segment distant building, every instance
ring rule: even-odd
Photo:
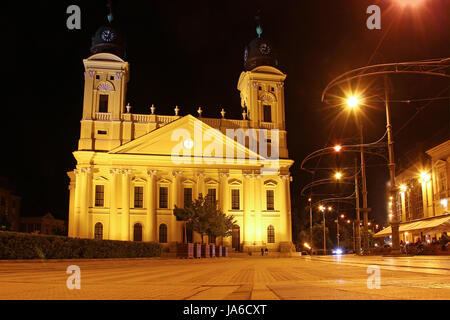
[[[65,234],[67,232],[66,221],[58,219],[55,219],[51,213],[47,213],[47,214],[41,217],[20,217],[20,232],[31,233],[36,233],[43,234],[52,235],[56,234],[61,235]]]
[[[12,188],[9,182],[6,178],[0,178],[0,230],[18,231],[18,223],[20,215],[20,202],[21,198],[15,194],[14,188]]]
[[[396,177],[396,183],[399,188],[396,199],[390,199],[389,208],[396,205],[396,211],[401,221],[400,228],[400,239],[404,242],[415,242],[419,238],[423,241],[431,241],[435,238],[439,239],[443,232],[450,232],[450,216],[449,212],[450,190],[449,186],[450,172],[450,140],[447,140],[434,147],[421,152],[417,148],[410,157],[416,160],[415,162],[410,162],[407,167],[403,168]],[[374,235],[379,237],[391,235],[391,228],[389,227]]]

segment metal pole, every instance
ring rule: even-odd
[[[325,213],[325,209],[323,212],[323,232],[324,240],[323,244],[324,248],[324,256],[326,253],[326,228]]]
[[[396,195],[397,191],[395,179],[395,171],[394,148],[394,142],[392,138],[392,127],[390,119],[390,110],[388,100],[388,96],[387,79],[385,76],[385,95],[386,119],[386,124],[388,139],[389,165],[388,163],[390,178],[390,194],[393,200],[392,211],[393,216],[391,220],[392,238],[392,250],[391,254],[400,254],[399,224],[399,221],[397,215],[397,210],[395,202],[397,199]]]
[[[340,246],[339,243],[340,245],[339,238],[340,240],[339,227],[339,216],[336,221],[337,225],[337,247],[340,248]]]
[[[368,254],[369,252],[368,226],[368,214],[367,195],[366,172],[365,168],[364,149],[363,145],[364,141],[363,136],[363,126],[361,123],[360,127],[361,149],[361,174],[362,184],[363,206],[363,250],[364,254]]]
[[[309,198],[310,206],[310,241],[311,251],[312,253],[313,243],[313,235],[312,218],[312,197]]]
[[[361,247],[361,243],[360,224],[360,216],[359,197],[359,189],[358,182],[357,167],[357,161],[355,158],[355,188],[356,206],[356,210],[357,216],[356,220],[357,224],[356,231],[356,249],[358,250],[354,251],[358,254],[360,254]]]
[[[353,246],[353,252],[356,252],[355,247],[355,234],[354,221],[352,221],[352,236],[353,242],[352,240]]]

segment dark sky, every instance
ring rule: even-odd
[[[159,114],[173,114],[174,105],[180,106],[182,115],[194,112],[201,105],[206,117],[219,117],[221,108],[225,108],[228,117],[240,118],[240,102],[237,81],[243,69],[243,48],[256,36],[254,16],[259,8],[262,12],[264,37],[270,40],[279,57],[280,69],[288,75],[286,82],[286,116],[290,157],[296,161],[291,171],[295,181],[291,185],[293,202],[300,215],[305,204],[300,198],[300,189],[311,180],[309,175],[299,170],[299,164],[304,157],[315,150],[355,136],[355,127],[351,118],[346,122],[336,117],[338,112],[320,102],[321,92],[329,81],[343,72],[370,64],[449,57],[449,6],[447,0],[425,0],[423,5],[415,8],[394,6],[394,0],[264,1],[120,1],[116,2],[117,19],[127,38],[127,59],[130,63],[131,79],[128,85],[128,99],[135,113],[149,113],[149,106],[154,103]],[[72,153],[77,147],[82,109],[83,85],[83,59],[89,56],[90,41],[97,28],[106,22],[106,1],[14,1],[6,27],[7,37],[3,48],[9,55],[4,63],[12,79],[7,90],[8,101],[2,112],[2,152],[0,174],[10,178],[23,198],[23,215],[42,215],[49,211],[59,218],[68,218],[68,179],[65,172],[72,170],[75,164]],[[430,104],[396,136],[396,153],[399,157],[420,141],[427,140],[449,123],[448,100],[441,100]],[[439,94],[449,97],[448,80],[421,77],[393,77],[390,83],[393,98],[425,98]],[[368,169],[369,204],[377,221],[383,222],[385,217],[385,185],[388,180],[388,171],[381,161],[368,159],[373,166]],[[375,106],[366,112],[365,127],[366,141],[372,141],[382,136],[385,128],[384,108]],[[424,104],[394,105],[392,118],[394,131],[401,126]],[[382,30],[367,30],[366,25],[366,7],[378,3],[382,12]],[[82,13],[81,30],[67,30],[66,25],[66,7],[72,4],[80,5]]]

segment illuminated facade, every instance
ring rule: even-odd
[[[116,29],[103,26],[93,39],[93,55],[84,60],[85,76],[84,101],[78,150],[73,153],[77,163],[75,170],[68,172],[70,180],[69,237],[96,238],[130,241],[154,241],[166,244],[184,241],[184,224],[173,216],[173,206],[182,207],[186,201],[198,198],[200,194],[217,203],[222,211],[235,217],[238,226],[233,231],[233,236],[223,240],[225,244],[241,250],[264,247],[274,250],[288,250],[292,247],[291,238],[290,168],[294,162],[288,158],[285,123],[284,82],[286,76],[277,68],[268,44],[259,37],[246,48],[246,64],[238,82],[244,120],[226,119],[224,111],[221,118],[203,118],[199,109],[197,118],[191,115],[180,116],[178,106],[174,115],[158,115],[152,106],[147,114],[133,114],[126,100],[127,83],[130,77],[129,64],[122,57],[121,43],[113,41]],[[190,240],[201,243],[200,235],[194,233]]]
[[[450,226],[449,206],[450,194],[449,186],[450,172],[450,139],[424,152],[429,159],[420,161],[411,166],[397,175],[396,182],[400,189],[396,200],[391,203],[397,206],[397,212],[399,212],[401,224],[400,228],[401,234],[401,239],[405,242],[412,242],[417,240],[417,238],[427,238],[430,242],[433,237],[438,237],[444,231],[450,232]],[[381,236],[384,231],[380,231]]]

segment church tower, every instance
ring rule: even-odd
[[[251,41],[244,51],[244,70],[241,74],[238,83],[238,89],[240,92],[241,102],[241,106],[245,112],[252,128],[263,129],[267,129],[270,134],[270,129],[279,129],[279,154],[280,158],[288,158],[286,135],[285,116],[284,93],[284,82],[286,75],[278,69],[278,62],[270,42],[262,38],[263,31],[259,17],[257,17],[257,28],[256,26],[257,37]],[[270,136],[268,142],[270,145]]]
[[[122,144],[121,133],[121,122],[122,114],[125,113],[125,104],[127,84],[129,80],[129,64],[124,60],[125,56],[125,39],[114,21],[111,8],[108,17],[108,23],[98,28],[92,40],[91,52],[93,55],[83,61],[85,69],[85,79],[83,109],[81,124],[81,130],[78,150],[93,150],[104,151],[109,150]]]

